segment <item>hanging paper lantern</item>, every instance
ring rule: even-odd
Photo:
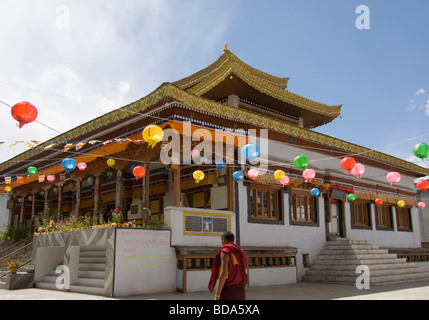
[[[397,203],[398,206],[402,208],[403,207],[405,206],[405,202],[403,200],[399,200]]]
[[[191,152],[191,157],[194,158],[198,157],[200,154],[199,150],[195,149],[194,148]]]
[[[109,167],[113,167],[115,164],[116,163],[114,159],[109,159],[107,160],[107,164]]]
[[[383,204],[383,200],[379,198],[378,197],[375,201],[375,203],[377,206],[381,206]]]
[[[143,178],[145,176],[146,172],[145,168],[141,166],[135,166],[133,170],[133,174],[137,180]]]
[[[46,181],[53,183],[51,182],[55,181],[55,176],[53,175],[48,175],[46,179],[48,180]]]
[[[424,179],[419,180],[416,184],[417,188],[423,191],[424,192],[426,192],[429,187],[429,181]]]
[[[114,172],[110,170],[108,171],[106,172],[108,173],[106,173],[108,177],[109,178],[113,178],[114,176]]]
[[[281,170],[277,170],[276,172],[275,170],[274,177],[275,179],[279,181],[281,181],[285,176],[285,172]]]
[[[75,169],[76,165],[76,161],[72,158],[65,158],[62,162],[62,166],[66,171],[68,173]]]
[[[351,157],[346,157],[341,160],[341,167],[349,173],[351,173],[351,170],[355,167],[356,163],[356,161]]]
[[[6,191],[4,192],[11,192],[12,190],[13,189],[9,186],[6,186],[4,190]]]
[[[413,152],[415,156],[421,159],[424,159],[428,157],[429,155],[429,146],[425,143],[418,143],[420,144],[416,144],[413,149]]]
[[[15,120],[19,122],[19,128],[21,128],[26,124],[30,123],[36,120],[38,113],[37,108],[32,105],[31,103],[27,102],[24,101],[16,104],[12,107],[11,112],[12,116]]]
[[[252,178],[250,179],[254,180],[258,177],[259,173],[257,169],[250,169],[247,174],[249,178]]]
[[[163,129],[156,125],[148,125],[144,130],[142,134],[145,141],[148,142],[149,146],[153,148],[155,145],[163,140],[164,134]]]
[[[233,179],[237,182],[238,182],[244,179],[244,175],[242,171],[235,171],[233,174]]]
[[[75,184],[74,183],[70,183],[69,186],[69,187],[72,191],[75,187]]]
[[[312,196],[316,197],[320,195],[320,190],[317,188],[313,188],[311,191]]]
[[[18,179],[17,177],[17,182],[20,184],[24,184],[25,183],[25,179],[23,177],[19,177]]]
[[[253,162],[257,159],[256,158],[260,156],[260,147],[255,144],[251,143],[246,145],[243,147],[243,154],[246,159],[250,161],[248,162]]]
[[[364,165],[360,163],[356,163],[355,167],[351,170],[351,174],[352,174],[357,178],[361,178],[365,171],[365,169]]]
[[[288,176],[284,176],[280,181],[280,183],[281,183],[283,187],[287,185],[289,183],[290,179]]]
[[[79,170],[82,171],[83,171],[87,168],[87,164],[83,162],[82,162],[77,165]]]
[[[293,163],[294,167],[300,170],[305,170],[307,167],[309,163],[308,158],[304,155],[298,155],[298,156],[294,158]]]
[[[315,178],[316,174],[316,172],[312,169],[307,169],[302,173],[304,174],[302,174],[305,180],[305,182],[310,182]]]
[[[347,197],[350,202],[352,202],[356,200],[356,195],[351,193],[351,195],[350,193]]]
[[[87,182],[90,184],[88,185],[93,185],[94,181],[94,177],[93,176],[89,176],[87,179]]]
[[[401,179],[401,175],[397,172],[390,172],[386,177],[387,179],[390,183],[390,185],[398,183]]]
[[[37,168],[33,166],[32,166],[30,167],[29,167],[27,171],[30,176],[32,176],[36,174],[37,172]]]
[[[419,202],[418,205],[419,208],[425,208],[425,206],[426,206],[424,202]]]
[[[215,162],[217,163],[216,164],[219,170],[223,170],[221,169],[225,168],[226,164],[223,160],[219,160]]]
[[[193,173],[193,178],[194,178],[196,183],[198,183],[204,179],[205,177],[205,173],[200,170],[198,170]]]

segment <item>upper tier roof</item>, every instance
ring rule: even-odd
[[[303,127],[308,128],[313,128],[328,123],[340,115],[341,105],[335,106],[331,106],[310,100],[286,90],[289,78],[282,78],[271,75],[256,69],[243,62],[229,50],[226,45],[219,59],[204,69],[173,83],[178,87],[190,93],[204,98],[218,101],[231,95],[236,95],[245,100],[250,102],[254,105],[259,106],[266,110],[270,110],[275,114],[281,114],[295,118],[301,118]]]

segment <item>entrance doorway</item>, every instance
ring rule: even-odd
[[[341,219],[342,211],[342,203],[340,200],[330,199],[329,204],[329,215],[328,231],[329,237],[342,237],[342,217]]]

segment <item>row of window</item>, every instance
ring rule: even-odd
[[[281,200],[281,192],[279,188],[263,185],[254,184],[252,183],[249,188],[249,217],[252,219],[261,219],[277,221],[283,221]],[[313,224],[318,222],[317,219],[318,205],[315,197],[311,195],[310,190],[300,189],[292,189],[290,199],[291,199],[290,210],[290,218],[292,223],[296,223]],[[372,228],[373,224],[370,213],[370,201],[355,200],[351,205],[351,219],[352,227],[363,228]],[[392,216],[393,218],[393,205],[384,204],[375,208],[375,225],[377,229],[393,229]],[[404,207],[402,208],[396,207],[396,215],[397,229],[410,231],[412,228],[410,207]]]

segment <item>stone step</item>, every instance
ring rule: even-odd
[[[391,254],[385,253],[381,254],[371,253],[368,253],[364,254],[345,254],[341,255],[333,254],[320,254],[318,255],[318,259],[339,259],[354,260],[359,259],[357,260],[362,260],[383,259],[397,259],[397,255],[395,254]]]
[[[104,288],[98,287],[87,286],[81,285],[71,285],[70,287],[70,291],[72,292],[89,294],[98,295],[105,295]]]
[[[103,288],[104,290],[104,284],[105,282],[103,277],[103,279],[89,278],[81,278],[79,277],[76,281],[75,285],[89,287]]]
[[[79,271],[105,271],[106,265],[105,263],[100,263],[96,264],[90,263],[80,263],[79,266]]]
[[[88,263],[95,264],[105,264],[106,260],[106,258],[104,255],[103,257],[99,256],[87,256],[85,257],[80,257],[79,260],[79,264],[90,264]]]
[[[350,270],[355,271],[358,265],[350,264],[340,264],[342,265],[334,264],[330,265],[324,264],[312,264],[310,270],[338,270],[345,271]],[[414,265],[415,264],[404,262],[400,263],[382,264],[378,264],[370,265],[369,267],[371,271],[382,270],[400,268],[404,268],[413,267]]]
[[[105,271],[78,271],[78,278],[86,278],[101,279],[105,280]]]
[[[377,269],[375,270],[369,269],[369,273],[370,277],[375,276],[395,275],[406,274],[416,274],[420,273],[420,274],[426,271],[422,268],[402,267],[404,268],[388,269]],[[362,273],[356,273],[356,268],[355,270],[351,269],[347,270],[321,270],[323,269],[316,270],[312,269],[307,271],[306,275],[311,275],[315,276],[319,275],[342,276],[353,276],[357,277]]]
[[[387,249],[354,249],[356,250],[350,249],[322,249],[319,254],[324,255],[347,255],[366,254],[387,254],[389,253]]]
[[[338,259],[328,258],[324,259],[319,257],[313,262],[312,266],[314,264],[337,265],[335,264],[342,265],[356,265],[354,266],[363,265],[367,265],[386,264],[390,264],[405,263],[407,259],[403,258],[394,259],[390,258],[384,259],[385,258],[373,259],[356,259],[358,258],[352,259]]]

